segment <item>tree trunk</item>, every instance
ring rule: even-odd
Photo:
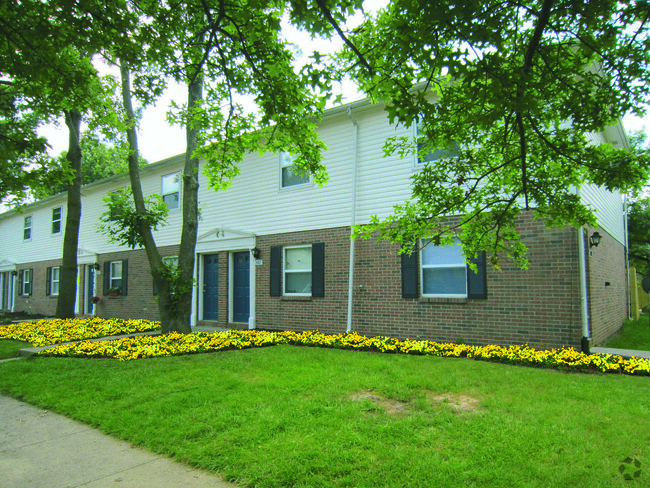
[[[80,144],[80,126],[82,117],[79,111],[73,110],[65,112],[65,122],[69,130],[69,146],[67,157],[74,175],[72,183],[68,186],[67,195],[67,210],[63,249],[62,262],[60,273],[59,293],[56,310],[56,318],[74,318],[77,288],[77,258],[79,231],[81,214],[81,164],[82,156]]]
[[[198,145],[199,126],[192,115],[194,111],[200,109],[202,101],[203,76],[199,73],[188,85],[188,119],[186,129],[186,143],[187,143],[183,176],[183,197],[182,201],[183,221],[179,257],[179,266],[183,290],[177,298],[177,315],[180,320],[176,321],[176,332],[191,332],[190,322],[191,318],[192,296],[195,261],[195,251],[197,239],[198,221],[198,191],[199,159],[193,155]]]
[[[191,285],[189,293],[189,304],[185,313],[184,293],[180,297],[171,296],[170,291],[170,284],[167,280],[164,273],[165,269],[150,226],[145,222],[141,220],[139,232],[143,240],[153,280],[158,290],[158,306],[160,317],[162,333],[176,332],[185,333],[191,332],[190,318],[191,306]],[[127,135],[130,151],[128,160],[129,166],[129,173],[135,208],[138,213],[142,214],[146,212],[144,197],[141,184],[140,175],[135,113],[131,101],[130,74],[128,67],[122,63],[121,67],[122,89],[122,96],[128,124]],[[198,201],[198,183],[193,200]],[[179,260],[179,267],[182,266],[182,245]],[[194,243],[196,242],[196,224],[194,234],[195,234]],[[191,252],[193,259],[194,251],[193,246]],[[190,278],[193,272],[190,268]],[[183,212],[187,212],[184,207]]]

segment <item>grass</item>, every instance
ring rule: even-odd
[[[635,321],[628,320],[619,332],[602,346],[606,347],[637,350],[650,351],[650,327],[648,315],[644,314],[640,319]]]
[[[13,340],[0,340],[0,360],[5,359],[13,358],[18,356],[20,349],[33,347],[29,343],[21,341]]]
[[[0,364],[0,391],[95,426],[107,433],[208,470],[222,473],[228,479],[250,487],[460,487],[534,487],[565,486],[594,488],[630,486],[618,470],[622,460],[631,457],[642,462],[641,484],[650,485],[650,378],[619,375],[578,374],[448,358],[381,354],[282,345],[267,348],[121,362],[113,360],[40,357]]]

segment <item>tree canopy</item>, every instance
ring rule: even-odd
[[[580,198],[575,189],[589,182],[613,191],[634,192],[648,180],[648,155],[631,153],[623,140],[603,144],[598,133],[628,113],[644,114],[650,95],[650,42],[648,38],[649,3],[645,2],[562,0],[468,0],[461,3],[449,1],[392,0],[388,7],[358,27],[349,38],[351,46],[340,58],[344,67],[372,99],[385,103],[390,121],[417,129],[418,137],[393,138],[386,145],[387,152],[419,153],[421,159],[439,149],[453,146],[458,150],[442,152],[413,177],[413,199],[396,207],[393,216],[358,230],[360,236],[376,235],[409,245],[415,236],[429,237],[438,245],[461,239],[467,258],[487,249],[495,265],[503,251],[521,266],[527,266],[525,247],[515,226],[521,212],[532,212],[549,226],[597,224],[595,213]]]

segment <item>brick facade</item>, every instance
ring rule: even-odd
[[[626,265],[625,247],[612,238],[609,234],[600,229],[591,229],[586,234],[586,248],[589,255],[588,264],[589,310],[591,328],[592,344],[599,344],[604,342],[619,330],[623,319],[628,317],[628,298],[627,278],[623,271]],[[595,230],[603,236],[598,247],[589,248],[588,237]]]
[[[528,249],[529,268],[523,271],[504,258],[500,270],[487,266],[487,299],[401,298],[401,260],[398,246],[382,241],[362,240],[356,241],[353,298],[352,330],[368,336],[383,335],[396,337],[476,344],[527,344],[541,348],[568,346],[579,347],[582,335],[578,245],[578,231],[572,228],[546,228],[543,222],[526,215],[521,218],[519,230]],[[346,227],[256,237],[262,265],[255,265],[256,309],[256,328],[283,330],[319,329],[326,333],[343,333],[346,329],[348,305],[348,281],[350,246],[350,230]],[[599,247],[590,250],[587,243],[589,300],[593,344],[601,342],[618,330],[627,314],[624,247],[600,228],[603,238]],[[270,296],[271,247],[306,245],[320,242],[325,244],[325,297]],[[128,294],[115,297],[104,295],[103,274],[98,276],[95,294],[101,298],[96,307],[96,316],[108,317],[159,319],[153,285],[144,249],[99,255],[97,260],[104,274],[104,262],[128,259]],[[60,262],[34,263],[34,294],[30,297],[16,297],[16,310],[53,314],[57,298],[44,296],[46,268]],[[248,328],[248,324],[229,324],[229,252],[207,253],[218,255],[218,320],[210,323],[224,327]],[[160,249],[163,256],[177,255],[178,245]],[[82,272],[81,294],[85,289]],[[202,264],[203,255],[196,258]]]

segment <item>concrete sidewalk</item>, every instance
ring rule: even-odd
[[[232,488],[236,486],[211,473],[202,471],[132,446],[126,442],[117,440],[85,425],[5,396],[0,395],[0,485],[4,488],[74,488],[78,487],[99,488]]]
[[[600,347],[593,347],[589,349],[591,353],[607,354],[618,355],[624,358],[629,358],[633,357],[638,358],[643,358],[650,359],[650,351],[633,350],[625,349],[608,348]]]

